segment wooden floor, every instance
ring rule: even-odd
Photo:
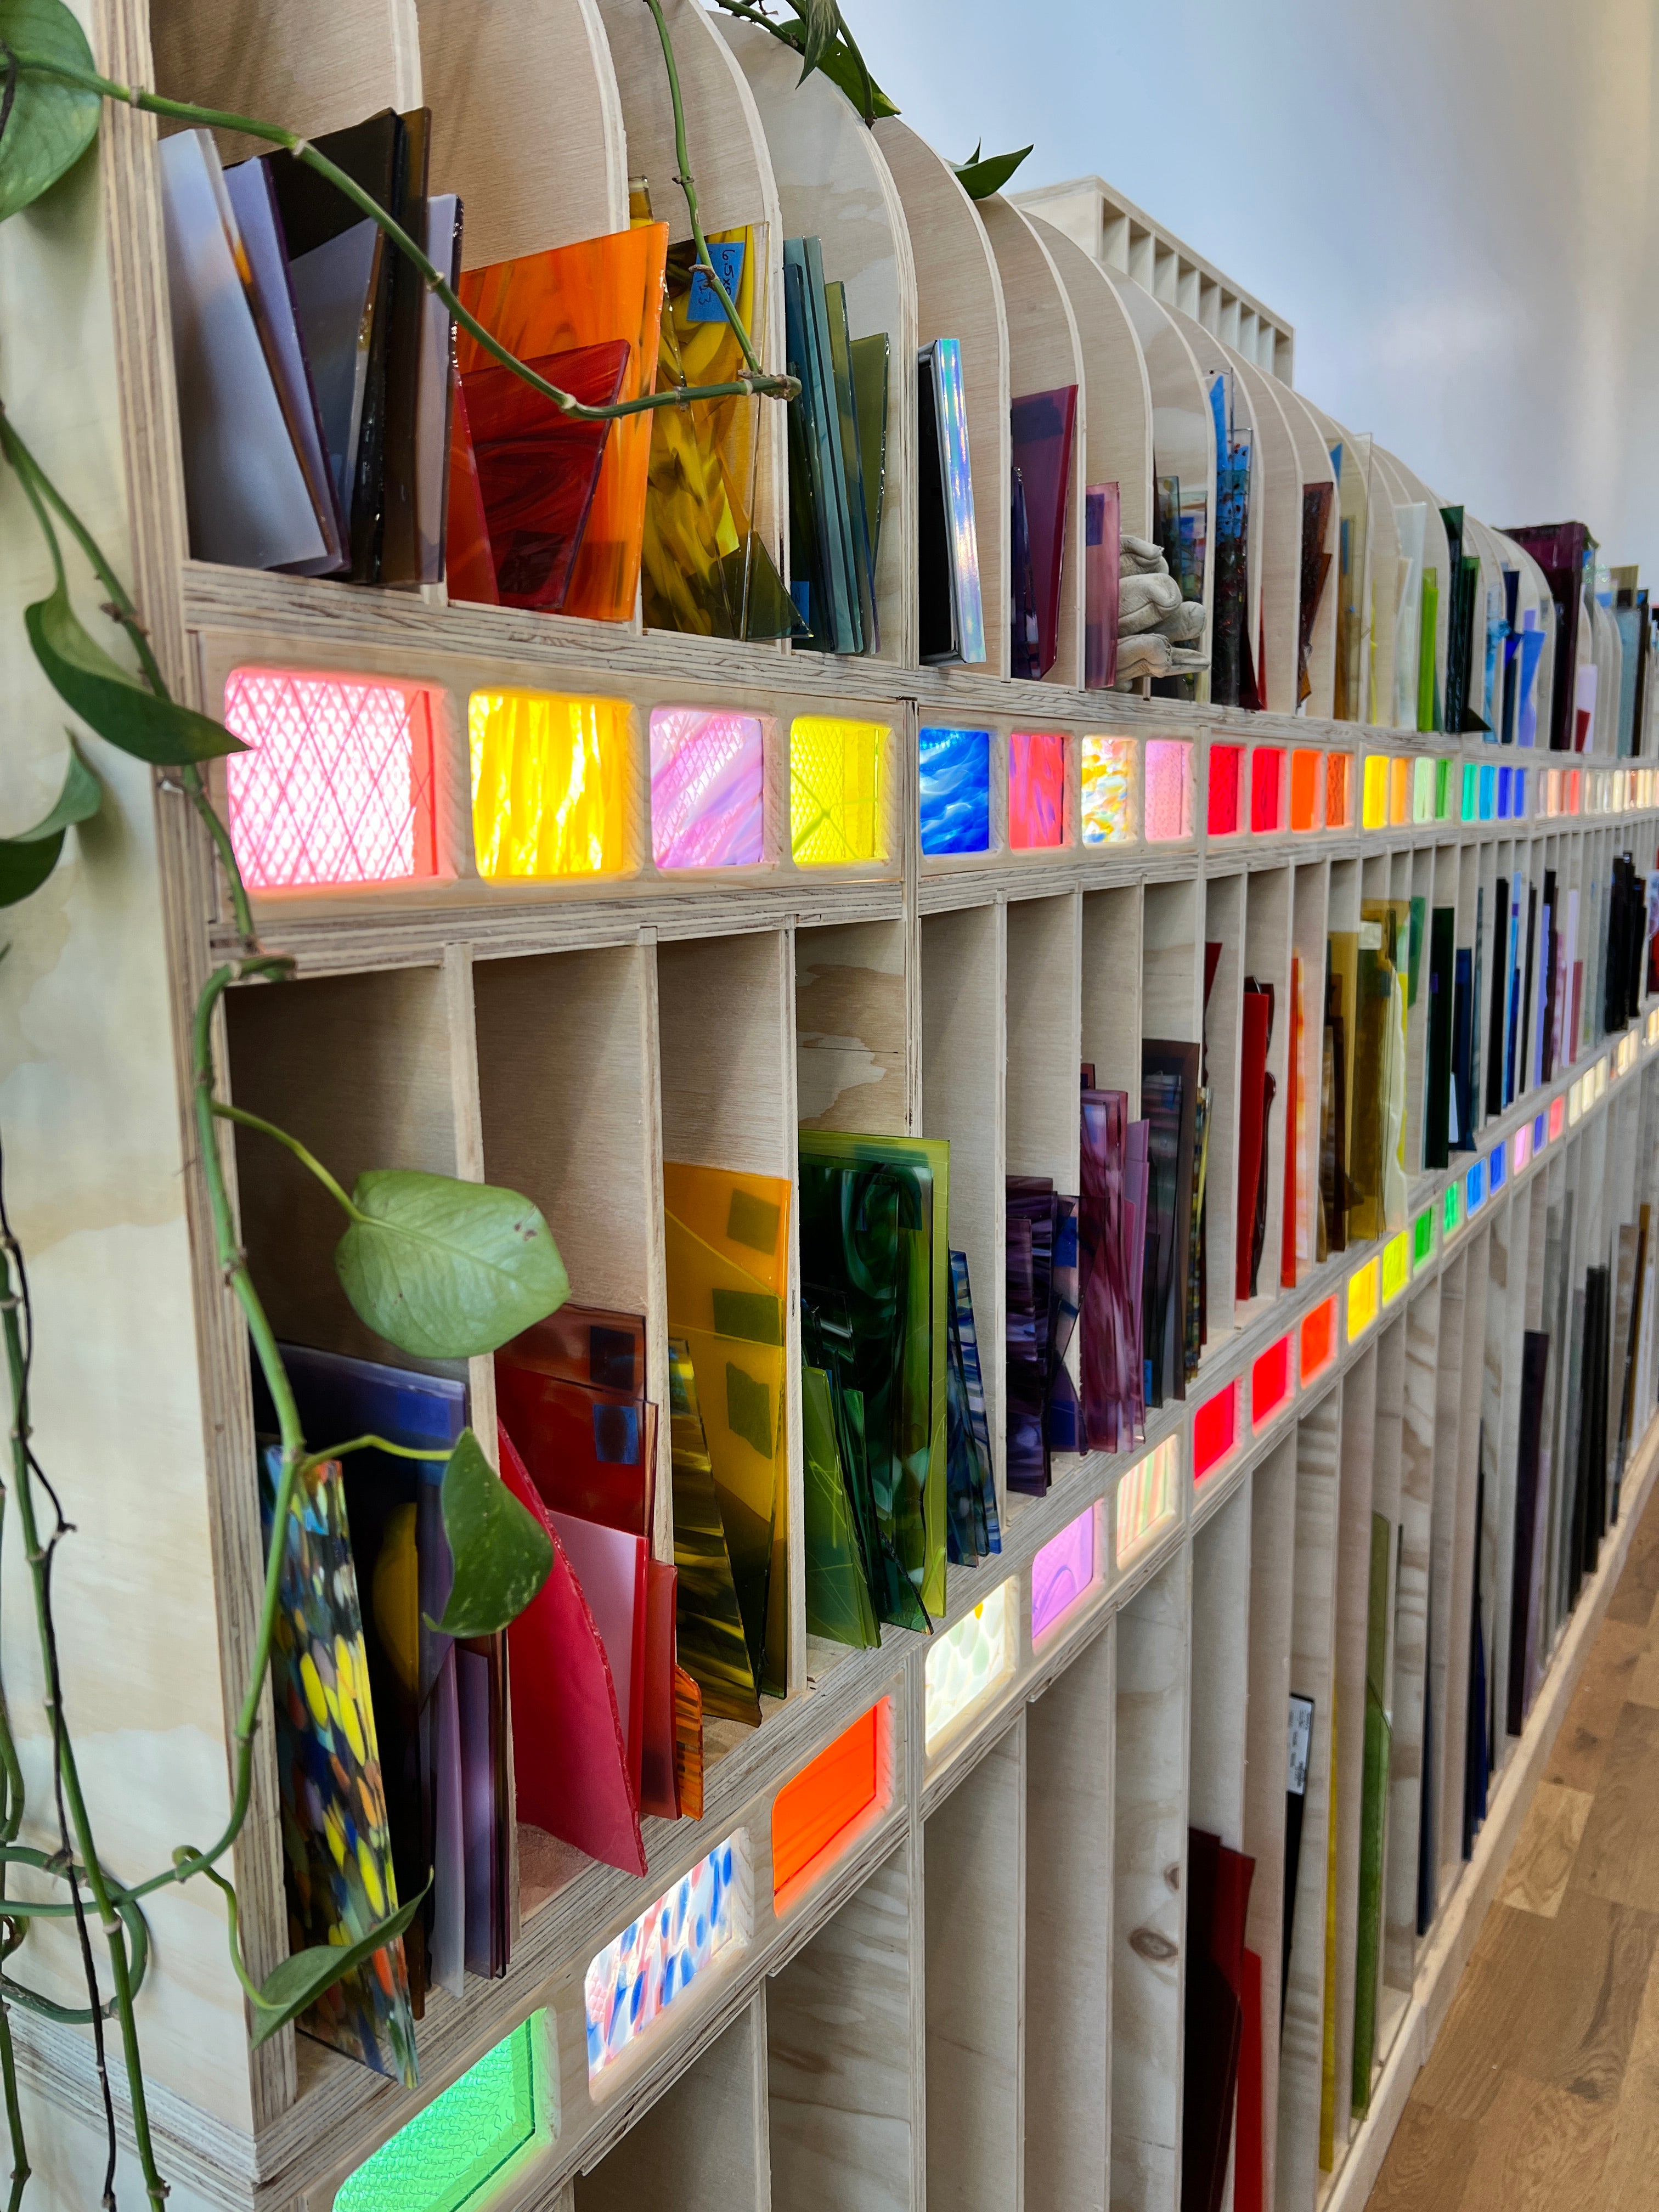
[[[1659,2205],[1659,1487],[1655,1488],[1538,1790],[1440,2035],[1415,2085],[1369,2203],[1369,2212],[1530,2212],[1535,2208],[1646,2212]]]

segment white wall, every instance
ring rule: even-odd
[[[1357,432],[1370,430],[1440,492],[1499,526],[1571,517],[1588,522],[1607,562],[1636,561],[1659,587],[1659,198],[1652,148],[1659,0],[842,0],[873,72],[920,132],[953,159],[1036,143],[1014,189],[1097,172],[1296,326],[1297,385]]]

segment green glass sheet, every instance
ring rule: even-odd
[[[555,2129],[545,2060],[546,2014],[533,2014],[393,2135],[343,2182],[333,2197],[334,2212],[462,2212],[499,2191],[528,2156],[551,2141]]]
[[[860,1648],[873,1648],[880,1641],[837,1442],[830,1378],[824,1370],[806,1364],[802,1372],[806,1623],[809,1632]]]

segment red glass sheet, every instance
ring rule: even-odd
[[[1208,757],[1207,832],[1212,836],[1233,835],[1239,827],[1240,796],[1244,748],[1239,745],[1212,744]]]
[[[1284,749],[1258,747],[1253,753],[1251,763],[1251,830],[1256,834],[1274,834],[1283,829]]]
[[[1219,1392],[1196,1410],[1193,1425],[1194,1481],[1200,1481],[1231,1452],[1237,1441],[1237,1384],[1233,1382]]]
[[[1286,1400],[1291,1387],[1291,1338],[1287,1334],[1255,1361],[1251,1376],[1251,1417],[1254,1428],[1260,1429]]]

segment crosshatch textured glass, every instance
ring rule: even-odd
[[[793,860],[800,866],[849,865],[880,859],[879,779],[881,745],[888,732],[884,725],[834,717],[803,716],[794,719],[790,737],[791,839]]]
[[[433,875],[435,868],[430,701],[425,690],[381,681],[245,667],[233,672],[225,685],[225,724],[250,750],[226,757],[229,829],[239,866],[250,889],[271,890],[379,882]]]
[[[650,714],[652,842],[654,863],[661,869],[694,869],[758,865],[764,858],[764,744],[762,720],[737,712],[658,706]]]
[[[709,1853],[595,1956],[588,1966],[584,1984],[589,2077],[598,2079],[708,1969],[724,1957],[746,1947],[750,1933],[751,1901],[747,1833],[739,1829]]]

